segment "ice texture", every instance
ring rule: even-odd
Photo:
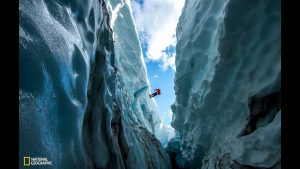
[[[136,122],[140,121],[145,124],[146,128],[151,132],[166,146],[168,139],[168,137],[172,134],[169,128],[162,123],[162,118],[159,112],[156,104],[154,99],[149,99],[149,94],[151,86],[146,73],[146,67],[142,53],[141,44],[139,40],[137,31],[134,25],[133,18],[131,10],[130,0],[125,1],[121,0],[111,0],[107,2],[107,4],[109,13],[111,17],[111,27],[113,31],[113,35],[115,51],[115,64],[122,75],[123,82],[125,92],[130,100],[131,106],[138,113],[131,113],[127,115]],[[144,87],[145,87],[149,87],[143,91]]]
[[[148,91],[142,88],[149,85],[144,62],[141,52],[141,48],[133,22],[129,1],[117,0],[87,0],[83,1],[75,0],[19,0],[19,7],[20,20],[19,25],[19,75],[19,118],[20,142],[19,163],[23,164],[23,156],[40,157],[45,157],[52,161],[52,168],[110,168],[114,169],[125,168],[137,169],[144,168],[159,168],[163,169],[170,168],[170,161],[157,137],[163,135],[160,117],[154,100],[149,98]]]
[[[255,167],[268,168],[280,164],[281,156],[281,144],[280,140],[281,132],[280,94],[281,90],[281,50],[280,45],[281,35],[280,30],[281,18],[280,14],[281,8],[280,0],[229,0],[225,1],[213,0],[186,0],[177,28],[176,62],[175,87],[176,100],[172,107],[173,115],[171,124],[179,136],[170,143],[167,149],[177,152],[177,164],[189,168],[216,168]]]

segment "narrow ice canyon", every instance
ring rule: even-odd
[[[281,167],[281,0],[186,0],[177,24],[176,35],[177,40],[175,64],[175,101],[171,106],[173,114],[171,124],[175,133],[170,141],[171,130],[163,124],[156,101],[148,96],[150,84],[139,38],[133,18],[130,0],[19,0],[19,162],[22,167],[24,157],[46,157],[53,162],[49,168],[108,169],[169,169],[173,168],[192,169],[254,169],[277,169]]]

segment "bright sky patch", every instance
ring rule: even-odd
[[[162,70],[166,71],[169,67],[175,70],[175,60],[176,32],[176,28],[181,12],[182,8],[184,4],[184,0],[132,0],[131,4],[132,6],[135,23],[142,45],[146,59],[146,61],[153,61],[158,62]]]

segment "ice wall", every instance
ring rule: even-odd
[[[136,93],[142,88],[149,85],[139,43],[132,19],[129,1],[115,0],[106,1],[100,0],[73,1],[65,0],[20,0],[19,5],[19,13],[20,17],[19,28],[19,75],[19,116],[20,144],[19,161],[22,166],[24,156],[37,157],[45,157],[52,161],[50,168],[76,168],[80,169],[87,168],[170,168],[169,156],[164,152],[161,144],[153,134],[157,134],[160,122],[155,102],[147,97],[147,89],[145,95]]]
[[[147,76],[146,69],[144,59],[142,54],[141,47],[137,32],[134,25],[132,13],[131,11],[130,0],[111,0],[107,1],[108,11],[111,17],[111,26],[113,31],[113,35],[115,51],[115,64],[118,68],[118,70],[122,75],[123,83],[123,89],[127,96],[127,98],[131,104],[131,108],[138,113],[129,113],[128,116],[136,122],[140,121],[146,125],[147,129],[157,136],[161,142],[166,142],[167,137],[168,133],[165,126],[162,124],[162,120],[158,111],[157,106],[153,98],[149,100],[150,84]]]
[[[280,82],[281,76],[280,22],[281,18],[280,13],[281,8],[280,0],[229,0],[225,1],[213,0],[186,0],[177,28],[176,65],[175,85],[176,101],[172,106],[173,116],[171,124],[176,130],[178,137],[170,142],[168,151],[176,154],[177,166],[191,168],[241,168],[254,167],[269,168],[280,165],[281,153],[281,144],[280,140],[281,132],[280,92],[281,88]]]

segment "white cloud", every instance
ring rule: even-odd
[[[157,79],[158,77],[158,75],[154,75],[153,78]]]
[[[162,57],[163,64],[160,66],[164,71],[167,70],[168,67],[171,67],[175,72],[175,53],[171,54],[173,55],[167,57],[167,56]]]
[[[145,0],[142,7],[138,2],[132,0],[132,8],[134,12],[134,16],[135,24],[137,29],[142,35],[140,38],[142,42],[147,42],[148,46],[147,57],[150,61],[157,61],[162,62],[161,68],[165,71],[169,66],[175,70],[175,57],[174,53],[168,53],[164,51],[167,47],[176,45],[176,36],[174,36],[176,32],[176,28],[181,12],[182,8],[184,4],[184,0]]]

